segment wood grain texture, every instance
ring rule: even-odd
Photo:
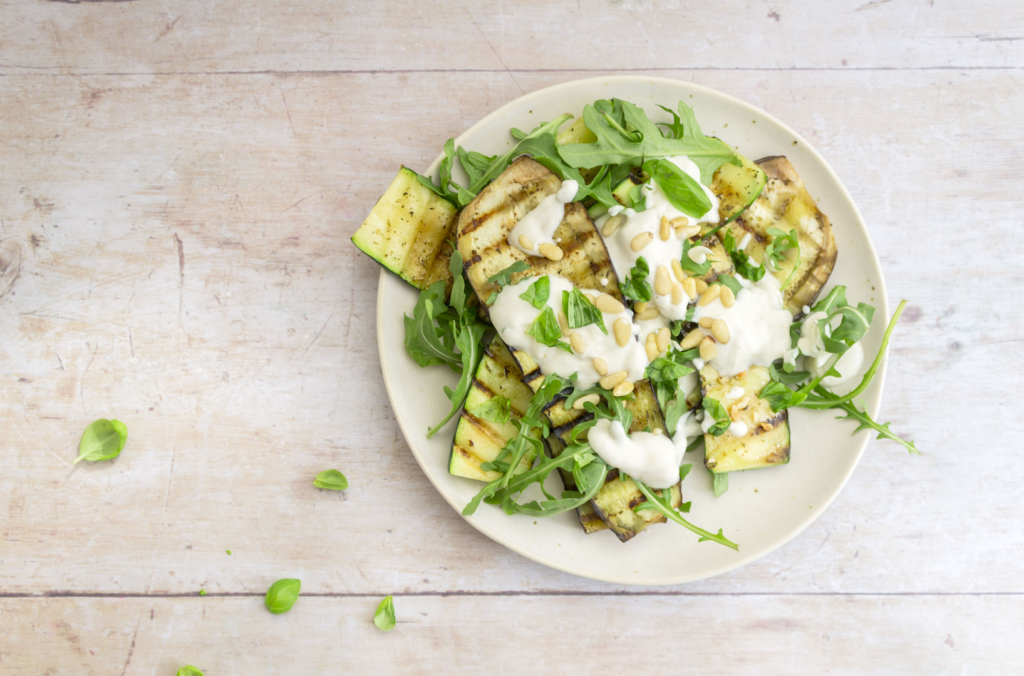
[[[0,533],[0,673],[171,673],[198,644],[209,673],[318,673],[341,658],[359,667],[373,656],[394,671],[452,658],[452,645],[475,646],[458,666],[479,667],[484,654],[465,628],[486,621],[514,641],[540,641],[553,661],[559,653],[534,628],[626,608],[633,625],[674,643],[678,616],[695,663],[715,669],[725,628],[742,627],[729,673],[837,671],[983,673],[1024,661],[1010,633],[1022,623],[1022,432],[1024,246],[1017,176],[1024,154],[1018,119],[1024,26],[1009,2],[982,3],[971,9],[890,2],[686,8],[695,41],[679,28],[679,4],[541,5],[342,4],[343,12],[293,3],[0,3]],[[817,523],[768,557],[715,579],[681,587],[636,591],[574,578],[528,562],[477,533],[438,497],[406,449],[380,381],[374,322],[378,268],[347,241],[401,163],[423,170],[448,138],[521,93],[598,73],[596,67],[683,78],[733,94],[777,116],[809,139],[838,172],[866,217],[893,301],[911,300],[894,340],[881,414],[926,453],[912,458],[892,444],[872,442],[846,489]],[[117,417],[129,425],[128,446],[117,461],[71,467],[81,429],[97,417]],[[262,613],[257,596],[189,599],[158,596],[198,592],[257,595],[285,576],[299,577],[310,596],[282,619]],[[402,597],[410,622],[384,638],[366,618],[386,593],[471,596]],[[353,487],[341,494],[315,490],[311,478],[329,466],[344,470]],[[605,665],[627,668],[609,630],[600,630],[593,646]],[[611,50],[592,38],[614,25]],[[567,26],[555,43],[543,37],[553,24]],[[664,649],[655,664],[683,658]]]
[[[536,596],[396,597],[397,628],[384,634],[371,623],[379,597],[301,598],[287,615],[273,616],[264,609],[262,598],[89,599],[79,598],[0,599],[0,635],[10,646],[45,642],[62,671],[83,676],[173,674],[180,665],[192,664],[208,675],[374,673],[430,674],[527,673],[632,673],[636,668],[723,674],[814,673],[861,674],[926,673],[1011,673],[1024,664],[1024,650],[1017,639],[1024,612],[1020,599],[995,596],[956,597],[834,596],[633,597],[629,596]],[[0,659],[5,676],[45,674],[30,651],[3,650]],[[594,623],[588,632],[578,632],[580,617],[616,617],[615,627]],[[549,637],[573,635],[571,648]],[[985,621],[994,615],[1006,621],[993,626]],[[643,644],[643,658],[635,654],[637,644]],[[510,641],[480,637],[513,637]]]

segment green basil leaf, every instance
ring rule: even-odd
[[[330,490],[344,490],[348,488],[349,484],[347,479],[339,470],[331,469],[319,473],[313,483],[318,488]]]
[[[691,470],[693,465],[689,463],[682,465],[679,469],[679,479],[681,483],[687,476]]]
[[[646,201],[647,195],[643,188],[644,183],[632,186],[628,193],[631,205],[630,206],[636,213],[640,213],[646,211]]]
[[[100,419],[93,422],[84,431],[79,444],[79,455],[74,462],[76,464],[82,460],[94,462],[110,459],[118,456],[124,448],[127,438],[127,429],[123,422],[115,420]]]
[[[539,309],[543,308],[549,299],[550,291],[550,281],[548,276],[543,276],[536,281],[522,294],[520,294],[520,298],[531,304],[534,308]]]
[[[720,240],[729,254],[736,269],[736,272],[752,282],[756,282],[763,278],[766,271],[766,265],[755,265],[754,261],[743,250],[739,249],[736,240],[728,230],[722,230]]]
[[[712,486],[716,497],[719,497],[728,490],[728,473],[713,474],[712,475]]]
[[[272,584],[268,590],[265,597],[265,607],[273,614],[282,614],[290,610],[298,599],[300,592],[301,584],[300,580],[294,579],[281,579]]]
[[[650,284],[646,280],[649,275],[649,265],[643,257],[639,257],[624,282],[620,283],[620,288],[621,292],[624,296],[637,302],[650,302],[652,295],[652,289]]]
[[[666,197],[675,208],[691,217],[699,218],[705,214],[711,209],[712,205],[701,185],[671,161],[662,159],[644,161],[643,170],[660,186]]]
[[[202,596],[206,596],[207,594],[207,592],[203,589],[202,588],[199,592],[199,595]]]
[[[743,289],[743,288],[739,281],[735,279],[732,275],[723,274],[718,276],[715,283],[720,283],[733,291],[734,295],[738,295]]]
[[[488,281],[499,286],[505,286],[510,284],[512,275],[516,273],[524,272],[529,269],[529,264],[525,261],[520,260],[510,265],[497,273],[489,277]]]
[[[680,266],[683,270],[691,273],[692,275],[699,276],[705,275],[711,268],[711,258],[708,256],[703,264],[698,264],[689,257],[689,251],[696,246],[700,246],[699,242],[696,244],[688,239],[683,239],[682,243],[683,247],[683,251],[680,261]]]
[[[533,322],[526,333],[542,344],[551,347],[556,347],[571,353],[571,347],[564,341],[560,340],[561,336],[561,330],[554,312],[550,307],[546,307]]]
[[[176,676],[204,676],[202,672],[197,668],[193,666],[189,665],[185,665],[178,669]]]
[[[603,314],[580,289],[574,287],[571,291],[562,291],[562,307],[567,319],[569,329],[575,329],[594,324],[607,336],[607,329],[605,325]]]
[[[493,422],[504,424],[509,422],[511,414],[511,403],[509,399],[503,396],[499,395],[486,401],[469,412],[475,417]]]
[[[376,627],[382,631],[387,632],[395,628],[396,624],[396,619],[393,599],[393,595],[388,595],[380,603],[375,613],[374,620]]]
[[[720,436],[726,432],[731,424],[731,419],[725,407],[716,399],[705,397],[703,400],[703,407],[705,411],[705,415],[710,415],[717,421],[714,425],[710,427],[707,433],[713,436]]]

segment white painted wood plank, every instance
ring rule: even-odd
[[[173,675],[182,664],[193,664],[209,676],[351,673],[453,674],[502,673],[629,673],[651,669],[720,674],[845,674],[944,673],[967,674],[1016,673],[1024,666],[1024,649],[1018,638],[1024,607],[1020,596],[757,596],[710,596],[396,597],[398,626],[384,634],[371,623],[378,597],[300,598],[290,613],[274,617],[263,608],[262,598],[142,598],[108,599],[62,598],[0,599],[0,666],[8,676],[50,673],[90,675]]]
[[[89,591],[128,593],[261,590],[274,578],[298,574],[313,592],[360,592],[547,589],[609,591],[614,588],[558,574],[524,560],[477,534],[437,496],[407,452],[381,385],[373,325],[377,267],[347,240],[401,162],[423,169],[446,138],[519,93],[576,77],[565,73],[418,75],[0,77],[0,251],[15,282],[0,300],[0,426],[5,431],[0,459],[0,585],[6,592]],[[818,523],[777,553],[725,577],[685,588],[704,591],[1020,591],[1022,461],[1015,442],[1024,431],[1015,400],[1024,366],[1019,344],[1024,320],[1015,299],[1024,288],[1017,174],[1022,154],[1015,116],[1024,100],[1012,74],[999,72],[787,73],[668,71],[741,97],[777,115],[816,143],[847,184],[870,224],[893,297],[913,302],[898,332],[882,412],[927,453],[912,459],[892,445],[873,444],[846,491]],[[69,468],[81,429],[98,416],[119,417],[129,425],[129,446],[116,462]],[[318,470],[341,468],[353,482],[345,495],[319,493],[308,484]],[[993,421],[979,429],[964,423],[969,411]]]
[[[271,0],[256,3],[226,0],[197,3],[174,0],[160,4],[99,2],[6,2],[2,5],[0,73],[41,73],[268,71],[488,70],[493,72],[590,69],[731,68],[777,69],[802,68],[1020,68],[1024,63],[1024,17],[1013,4],[998,0],[967,3],[842,0],[812,3],[783,0],[769,4],[742,2],[682,3],[673,1],[604,3],[535,0],[513,3],[473,2],[356,2],[324,3]]]

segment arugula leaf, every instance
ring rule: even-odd
[[[646,204],[647,194],[644,188],[644,184],[638,184],[629,189],[628,194],[631,205],[630,206],[635,212],[640,213],[646,211]]]
[[[348,488],[349,484],[347,479],[339,470],[331,469],[319,473],[313,483],[318,488],[330,490],[344,490]]]
[[[650,272],[648,264],[643,257],[639,257],[624,282],[620,283],[620,288],[622,295],[637,302],[649,302],[652,297],[652,286],[646,281]]]
[[[502,424],[508,423],[511,415],[511,401],[506,397],[499,395],[486,401],[469,412],[472,415],[478,418]]]
[[[454,390],[444,386],[444,392],[451,402],[452,406],[448,414],[433,428],[428,431],[428,438],[432,438],[461,408],[468,394],[475,372],[483,354],[482,337],[489,327],[481,322],[475,320],[475,315],[470,323],[462,326],[456,339],[456,345],[461,353],[462,374],[458,384]]]
[[[719,497],[727,491],[729,482],[728,479],[728,473],[712,473],[712,486],[716,497]]]
[[[810,377],[810,373],[806,371],[792,372],[787,372],[784,370],[779,370],[774,361],[769,368],[770,377],[773,381],[788,384],[795,384],[803,382]]]
[[[726,538],[720,528],[717,534],[713,534],[692,524],[681,516],[678,510],[671,506],[671,491],[667,489],[657,494],[645,484],[634,477],[633,480],[639,490],[643,493],[648,500],[635,506],[633,511],[657,510],[668,518],[700,536],[698,542],[711,541],[738,550],[739,546]]]
[[[546,307],[533,322],[527,331],[527,335],[529,335],[542,344],[551,347],[555,347],[571,353],[571,347],[564,341],[560,340],[561,336],[561,330],[554,312],[550,307]]]
[[[679,102],[679,116],[673,114],[679,133],[679,138],[666,138],[642,109],[627,101],[612,99],[612,106],[621,106],[622,114],[621,122],[605,109],[600,111],[593,105],[586,106],[583,115],[586,126],[598,137],[596,142],[584,144],[567,144],[559,148],[559,154],[567,164],[574,167],[589,168],[612,164],[629,164],[634,167],[649,159],[685,155],[695,162],[701,171],[701,182],[709,186],[716,169],[727,162],[740,167],[740,160],[732,150],[720,140],[702,135],[691,108],[683,102]],[[627,131],[631,127],[636,131]]]
[[[299,596],[301,585],[301,581],[296,579],[281,579],[272,584],[268,590],[265,597],[265,607],[273,614],[282,614],[289,611],[293,607]]]
[[[578,189],[573,201],[581,201],[589,197],[608,207],[614,206],[617,202],[613,194],[607,167],[602,167],[601,171],[588,183],[577,169],[565,163],[559,154],[555,136],[549,132],[532,138],[525,139],[518,145],[519,153],[529,155],[536,161],[551,170],[563,180],[573,180],[577,182]]]
[[[715,424],[709,428],[707,433],[713,436],[720,436],[726,432],[731,424],[731,419],[725,407],[716,399],[705,397],[703,400],[703,407],[705,411],[705,415],[710,415],[716,420]]]
[[[375,626],[382,631],[387,632],[395,628],[396,624],[396,618],[393,599],[393,595],[388,595],[380,603],[375,613],[374,620]]]
[[[581,290],[575,287],[570,291],[562,291],[562,309],[566,316],[568,325],[571,330],[594,324],[607,336],[607,330],[602,313]]]
[[[712,205],[703,189],[697,182],[674,163],[663,159],[645,161],[642,166],[644,171],[659,185],[669,201],[675,208],[692,217],[700,218],[710,210]]]
[[[857,420],[859,424],[852,434],[866,429],[870,429],[878,433],[876,439],[886,439],[895,441],[901,444],[912,454],[920,454],[913,441],[906,441],[890,430],[891,423],[885,423],[881,424],[873,420],[867,412],[861,410],[852,402],[836,402],[835,407],[844,410],[847,414],[838,416],[835,419],[848,419]],[[817,388],[815,393],[827,400],[836,396],[821,388]]]
[[[442,280],[421,291],[413,313],[413,317],[404,316],[405,332],[405,349],[421,368],[438,364],[447,364],[455,369],[461,361],[451,348],[442,341],[442,336],[446,335],[445,329],[437,327],[434,322],[446,308],[444,301],[446,283]]]
[[[197,668],[190,665],[186,665],[179,668],[177,672],[176,676],[204,676],[202,672]]]
[[[800,263],[801,250],[799,244],[799,239],[795,228],[788,233],[776,228],[768,228],[767,233],[774,238],[765,249],[765,261],[770,263],[775,270],[780,270],[785,263],[786,251],[795,248],[797,253],[795,262],[790,273],[782,284],[780,289],[785,289],[792,279]]]
[[[765,265],[755,265],[754,261],[741,249],[739,249],[736,240],[728,230],[722,230],[720,233],[720,240],[728,253],[735,267],[737,272],[750,281],[756,282],[763,278],[766,271]]]
[[[83,460],[94,462],[110,459],[118,456],[124,448],[127,438],[127,429],[125,424],[117,420],[99,419],[87,426],[80,440],[79,447],[79,454],[73,464]]]
[[[717,277],[715,283],[720,283],[733,291],[734,295],[738,295],[743,289],[743,288],[739,281],[731,275],[723,274]]]
[[[543,123],[533,130],[503,155],[495,157],[486,170],[480,172],[476,179],[471,182],[467,191],[475,195],[504,171],[515,158],[524,153],[521,147],[531,139],[547,134],[556,134],[560,126],[574,117],[570,114],[564,114],[551,122]],[[569,166],[579,166],[570,162]]]
[[[550,291],[550,281],[548,276],[543,276],[536,281],[522,294],[520,294],[520,298],[531,304],[535,309],[539,309],[543,308],[549,299]]]
[[[511,278],[513,274],[527,271],[530,265],[525,261],[519,260],[500,271],[489,277],[488,281],[499,286],[505,286],[511,284]]]
[[[689,257],[689,251],[696,246],[700,246],[699,242],[696,244],[688,239],[683,239],[682,243],[683,247],[682,255],[680,261],[680,267],[695,276],[701,276],[706,274],[711,268],[712,261],[708,256],[703,264],[698,264]]]

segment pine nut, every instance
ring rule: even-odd
[[[698,320],[698,325],[702,328],[706,329],[710,329],[714,319],[710,317],[703,317]]]
[[[649,362],[653,362],[658,356],[658,351],[655,333],[653,332],[648,334],[645,343],[645,351]]]
[[[628,395],[633,391],[634,387],[633,383],[626,381],[616,385],[612,392],[614,396],[618,397],[622,397]]]
[[[713,360],[717,355],[718,350],[716,345],[712,338],[708,337],[705,337],[700,344],[699,350],[700,358],[704,360],[705,362]]]
[[[656,274],[655,289],[658,295],[664,296],[671,293],[671,278],[668,269],[663,265],[658,267]]]
[[[627,371],[623,370],[611,374],[604,377],[599,380],[599,385],[605,389],[612,389],[624,381],[625,381],[628,375]]]
[[[738,379],[742,379],[746,377],[747,375],[747,371],[745,371],[745,370],[735,375],[737,376],[734,376]]]
[[[703,332],[698,329],[693,329],[681,340],[680,347],[684,350],[692,349],[700,344],[704,337]]]
[[[722,285],[715,285],[708,288],[698,301],[698,306],[706,306],[718,298],[721,291]]]
[[[622,303],[613,297],[607,294],[602,294],[597,297],[595,304],[598,309],[605,313],[614,314],[622,313],[625,309]]]
[[[660,428],[654,428],[651,432],[655,435],[662,435],[664,431]]]
[[[644,321],[651,320],[655,319],[660,316],[659,310],[654,306],[650,306],[642,312],[635,315],[635,318],[640,321]]]
[[[685,294],[682,285],[678,283],[672,283],[671,299],[673,304],[677,305],[681,303],[683,299]]]
[[[654,238],[653,234],[649,232],[645,232],[637,235],[631,240],[630,247],[633,252],[639,252],[652,242]]]
[[[596,405],[600,402],[601,396],[596,393],[582,396],[573,403],[572,408],[575,410],[585,410],[584,403],[591,403]]]
[[[585,349],[585,345],[580,335],[576,332],[572,332],[569,337],[570,343],[574,352],[578,354],[582,354]]]
[[[613,331],[617,344],[621,347],[625,347],[630,339],[632,334],[630,323],[622,318],[618,318],[613,325]]]
[[[735,295],[732,289],[724,285],[720,295],[720,299],[724,307],[729,308],[733,307],[735,305],[736,299]]]
[[[741,410],[745,410],[748,406],[750,402],[749,396],[744,396],[738,401],[734,405],[737,409]]]
[[[672,272],[676,279],[681,283],[687,278],[684,272],[681,267],[680,261],[677,259],[673,259],[671,263]]]
[[[521,234],[518,239],[520,246],[524,249],[531,250],[534,248],[534,244],[532,240],[527,236],[525,234]]]
[[[606,222],[602,228],[601,233],[603,236],[608,237],[612,236],[627,220],[625,215],[621,214],[614,215]]]
[[[604,376],[608,374],[608,369],[607,362],[603,359],[599,357],[593,359],[592,363],[599,376]]]
[[[715,319],[711,326],[711,331],[716,341],[723,344],[727,344],[730,339],[730,333],[727,323],[721,319]]]
[[[669,220],[664,214],[661,218],[660,227],[660,237],[662,241],[668,241],[671,233],[671,227],[669,224]]]
[[[563,251],[556,245],[549,243],[544,243],[539,246],[540,253],[545,257],[553,261],[560,261],[563,257]]]
[[[682,288],[690,300],[693,300],[697,295],[697,280],[691,277],[685,278],[682,283]]]
[[[568,325],[567,318],[563,310],[558,310],[557,317],[561,332],[563,337],[568,337],[571,331]]]
[[[759,426],[762,430],[766,432],[770,431],[774,428],[773,427],[770,423],[766,422],[762,422]]]
[[[684,217],[677,217],[670,220],[670,226],[674,228],[679,228],[688,225],[688,219]]]
[[[683,225],[676,228],[676,233],[683,239],[689,239],[700,233],[700,225]]]
[[[634,312],[638,314],[644,312],[647,308],[649,304],[648,302],[639,302],[634,305]]]
[[[656,340],[659,353],[665,352],[668,348],[671,337],[670,328],[664,327],[658,331]]]
[[[708,285],[704,280],[700,279],[695,279],[695,288],[697,295],[703,294],[707,291]]]

